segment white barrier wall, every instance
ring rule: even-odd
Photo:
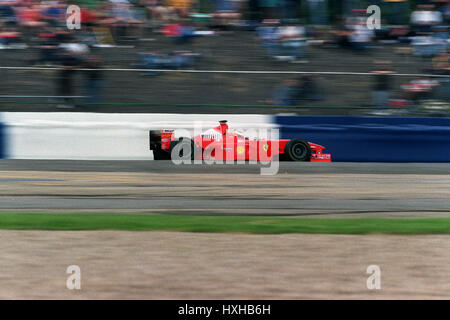
[[[0,114],[0,121],[6,125],[6,157],[13,159],[67,159],[100,160],[146,160],[154,158],[149,148],[149,129],[193,129],[195,124],[200,124],[205,129],[217,126],[219,120],[228,120],[231,128],[266,128],[274,126],[271,120],[272,116],[256,115],[220,115],[190,114],[129,114],[79,113],[72,112],[62,113],[41,113],[5,112]]]

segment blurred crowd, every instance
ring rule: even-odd
[[[30,47],[37,49],[40,54],[28,64],[35,66],[54,66],[59,68],[56,86],[56,95],[61,96],[67,106],[72,103],[74,74],[82,70],[85,81],[83,94],[89,102],[96,103],[101,101],[104,83],[102,55],[95,52],[96,48],[114,47],[133,45],[147,36],[149,32],[155,32],[172,39],[179,49],[169,52],[162,52],[155,46],[155,50],[144,50],[137,55],[138,66],[145,69],[169,69],[192,68],[201,57],[200,53],[189,50],[185,45],[201,37],[219,36],[224,33],[253,32],[256,43],[266,52],[267,60],[305,64],[314,58],[309,52],[310,46],[330,51],[330,58],[336,49],[355,54],[369,54],[381,45],[398,45],[398,53],[419,57],[423,63],[422,74],[443,75],[438,78],[420,76],[401,85],[402,95],[397,97],[392,96],[395,67],[389,59],[374,59],[371,71],[373,81],[371,106],[378,112],[389,108],[406,107],[416,108],[424,101],[450,101],[450,2],[446,0],[427,1],[385,0],[364,1],[358,0],[116,0],[45,1],[33,0],[2,0],[0,4],[0,49],[26,49]],[[274,86],[273,96],[267,98],[267,103],[283,105],[298,105],[308,100],[319,101],[326,98],[319,75],[306,74],[289,78]],[[381,6],[380,28],[372,29],[368,27],[366,7],[373,4]],[[67,22],[67,9],[72,4],[80,7],[80,29],[69,30]],[[150,70],[147,75],[159,75],[158,71]]]
[[[395,97],[391,94],[394,89],[392,77],[396,72],[390,60],[374,60],[371,72],[373,76],[372,98],[371,105],[374,109],[374,113],[389,113],[388,109],[397,108],[417,112],[420,105],[423,104],[431,109],[438,109],[439,104],[449,110],[450,93],[450,4],[447,0],[425,4],[419,4],[411,13],[408,21],[404,24],[389,24],[383,20],[379,29],[368,28],[366,10],[352,9],[351,14],[340,20],[331,28],[323,28],[313,25],[301,25],[294,19],[287,19],[283,22],[277,19],[265,19],[257,29],[261,45],[266,48],[267,54],[277,60],[299,63],[308,63],[306,47],[311,46],[319,46],[324,49],[335,48],[352,51],[357,54],[369,54],[383,45],[398,45],[398,54],[409,54],[420,58],[421,65],[419,69],[423,76],[419,76],[401,85],[401,94]],[[282,105],[299,105],[306,100],[321,100],[324,96],[318,84],[318,77],[312,74],[286,80],[276,88],[270,103]],[[400,11],[398,16],[392,16],[394,21],[401,21],[405,11]],[[444,76],[436,78],[432,75]]]

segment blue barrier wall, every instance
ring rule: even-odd
[[[325,146],[325,152],[331,153],[333,161],[380,162],[450,162],[450,118],[412,117],[352,117],[330,116],[326,117],[312,116],[276,116],[275,121],[280,127],[280,134],[282,138],[301,138]]]
[[[5,158],[6,158],[6,140],[5,135],[6,137],[5,130],[5,126],[4,124],[0,122],[0,159]]]

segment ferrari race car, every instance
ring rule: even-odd
[[[176,138],[174,130],[149,130],[150,150],[153,150],[154,160],[203,160],[236,161],[242,160],[247,161],[272,161],[276,159],[290,161],[331,162],[331,155],[322,153],[325,148],[323,146],[300,139],[280,139],[276,140],[264,139],[251,139],[236,131],[229,130],[228,125],[226,120],[222,120],[217,127],[208,130],[191,138],[185,137]]]

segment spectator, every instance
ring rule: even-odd
[[[414,54],[421,57],[432,57],[446,52],[448,46],[448,42],[450,38],[448,33],[444,27],[435,27],[432,32],[414,37],[412,41],[412,45],[414,49]]]
[[[448,77],[439,78],[439,87],[436,88],[438,98],[446,101],[450,102],[450,50],[447,50],[447,52],[438,56],[433,59],[433,73],[441,75],[445,75]]]
[[[281,85],[278,85],[275,90],[271,100],[270,98],[267,102],[272,104],[279,105],[299,105],[303,101],[307,100],[314,101],[318,101],[324,99],[325,97],[320,91],[314,76],[309,74],[306,74],[296,78],[284,80]]]
[[[296,99],[300,101],[303,100],[319,101],[324,99],[325,95],[321,93],[315,76],[311,74],[305,74],[297,79],[298,87]]]
[[[96,26],[107,25],[112,25],[116,20],[112,17],[105,11],[90,9],[83,7],[81,7],[81,20],[82,28],[88,28]]]
[[[44,30],[38,34],[39,43],[38,47],[40,51],[39,55],[40,55],[39,59],[31,61],[31,64],[37,64],[44,63],[45,65],[58,64],[59,60],[59,54],[58,56],[59,50],[58,52],[59,45],[57,37],[57,33],[49,28]]]
[[[332,37],[331,44],[335,47],[343,48],[347,48],[350,46],[349,37],[351,33],[351,27],[350,25],[346,23],[345,19],[341,17],[338,17],[338,22],[335,28],[331,30],[330,29],[330,34]]]
[[[173,13],[174,12],[173,8],[169,7],[164,0],[149,0],[147,1],[146,2],[146,7],[151,23],[153,27],[156,27],[160,25],[165,21],[168,21],[170,17]]]
[[[195,63],[197,58],[198,58],[199,54],[184,50],[185,51],[175,51],[169,54],[164,54],[156,52],[148,52],[140,54],[141,64],[143,68],[150,69],[173,69],[186,68],[190,67]],[[157,71],[149,71],[144,74],[151,75],[157,75],[161,73]]]
[[[195,62],[198,58],[200,54],[192,53],[194,52],[183,50],[185,51],[176,51],[172,53],[170,57],[171,57],[170,62],[173,68],[177,69],[184,68],[192,67]]]
[[[12,24],[16,25],[18,21],[13,7],[12,4],[4,3],[0,3],[0,18],[3,24]]]
[[[273,57],[279,56],[281,54],[280,45],[281,36],[279,32],[278,24],[278,20],[263,20],[262,24],[257,30],[258,37],[262,44],[266,49],[268,54]]]
[[[61,26],[66,23],[65,22],[65,7],[57,2],[50,1],[50,2],[43,4],[42,7],[41,11],[42,15],[42,20],[48,25],[53,27],[57,27]]]
[[[239,4],[235,1],[225,0],[216,1],[216,7],[214,12],[212,15],[212,20],[213,28],[216,29],[225,31],[229,29],[231,26],[236,25],[241,17],[241,14],[238,12],[239,8]]]
[[[168,0],[168,4],[180,18],[183,18],[188,17],[192,4],[192,0]]]
[[[81,64],[89,52],[89,47],[85,44],[78,40],[74,38],[72,34],[62,32],[57,34],[57,39],[59,39],[59,48],[62,54],[66,53],[74,57],[74,59],[79,60],[79,64]]]
[[[185,44],[190,42],[196,35],[195,29],[190,25],[188,24],[171,24],[164,26],[161,31],[164,35],[175,38],[175,43],[180,44]]]
[[[59,107],[71,107],[70,100],[73,95],[73,79],[77,68],[81,67],[89,50],[87,46],[74,40],[69,33],[61,33],[57,35],[61,42],[59,46],[60,55],[59,53],[60,70],[57,78],[58,84],[58,95],[62,96],[65,104],[59,105]]]
[[[115,0],[112,6],[111,15],[113,19],[114,33],[116,42],[119,42],[127,38],[134,37],[141,33],[141,29],[143,21],[137,18],[136,13],[133,7],[125,0]]]
[[[408,25],[409,9],[409,5],[408,0],[383,0],[383,4],[381,8],[382,14],[387,20],[388,24],[399,25]]]
[[[43,17],[39,6],[37,5],[32,5],[28,4],[27,6],[26,4],[18,8],[18,13],[20,25],[25,28],[36,28],[45,26],[47,23],[43,21]]]
[[[57,78],[58,94],[62,98],[63,104],[58,105],[58,107],[63,108],[71,107],[71,101],[73,94],[73,78],[75,73],[76,73],[75,69],[80,66],[80,61],[75,57],[68,52],[63,52],[60,57],[60,70]]]
[[[392,76],[393,72],[389,61],[376,61],[372,73],[374,76],[374,84],[372,92],[372,107],[377,110],[380,111],[387,108],[389,104],[389,100],[390,92],[392,88]]]
[[[307,0],[308,4],[309,18],[310,23],[314,25],[324,25],[328,23],[328,0]]]
[[[450,1],[447,1],[447,3],[441,7],[440,11],[443,17],[444,22],[447,26],[450,25]]]
[[[307,43],[306,42],[306,31],[305,27],[298,25],[293,21],[289,21],[286,25],[282,26],[279,31],[281,40],[281,56],[276,57],[280,60],[285,60],[293,62],[304,63],[309,62],[305,58],[306,54],[305,53]]]
[[[280,0],[261,0],[259,3],[260,7],[262,7],[263,14],[263,18],[266,19],[277,19],[280,17],[279,14],[279,10]]]
[[[0,33],[0,49],[8,48],[17,49],[25,49],[27,46],[23,43],[22,42],[22,37],[21,33],[17,31],[14,25],[8,24],[3,29]]]
[[[434,10],[434,5],[419,5],[415,11],[411,15],[411,23],[414,31],[420,33],[427,33],[432,31],[432,27],[439,24],[443,21],[442,13],[438,11]]]
[[[362,19],[360,21],[359,18],[352,27],[352,30],[349,36],[349,42],[352,49],[359,51],[368,49],[374,35],[373,30],[367,29],[366,21]]]
[[[213,10],[215,12],[234,12],[235,10],[235,9],[233,1],[229,0],[213,0],[212,3],[214,7]]]
[[[424,76],[420,76],[405,84],[401,86],[404,91],[406,96],[406,99],[410,101],[410,111],[416,112],[421,101],[433,98],[434,89],[439,85],[439,81]]]
[[[297,101],[298,91],[298,87],[299,83],[297,79],[288,79],[284,80],[282,84],[277,86],[271,99],[266,100],[269,104],[290,106],[291,105],[296,105]]]
[[[89,55],[84,64],[85,68],[90,70],[85,70],[86,83],[85,92],[88,97],[87,102],[90,103],[97,103],[101,102],[101,93],[103,86],[104,79],[102,69],[103,66],[101,57],[98,55]]]
[[[432,60],[433,64],[433,72],[437,74],[445,75],[449,75],[450,77],[450,50],[448,49],[447,48],[447,52],[437,56]]]

